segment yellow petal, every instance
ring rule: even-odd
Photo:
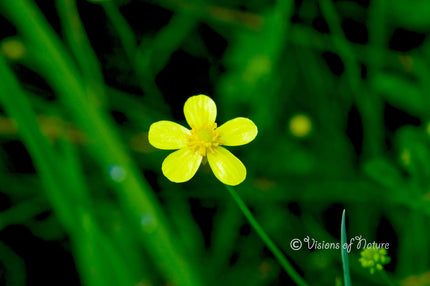
[[[192,151],[188,148],[184,148],[170,154],[170,155],[165,158],[162,165],[162,172],[170,181],[178,183],[185,182],[191,179],[194,175],[198,169],[202,160],[202,156],[197,152]]]
[[[197,128],[203,125],[203,124],[207,124],[211,125],[215,122],[217,111],[215,103],[212,99],[205,95],[198,95],[190,97],[185,103],[184,108],[184,113],[187,123],[193,128]]]
[[[190,133],[188,129],[176,123],[169,121],[158,121],[150,126],[148,137],[149,143],[156,148],[166,150],[170,150],[179,149],[187,145],[187,138],[186,136]]]
[[[215,175],[221,182],[225,184],[234,186],[239,184],[245,180],[246,176],[246,169],[242,162],[236,157],[226,149],[222,147],[218,147],[214,149],[214,153],[208,153],[207,157],[211,168]]]
[[[221,142],[222,145],[231,146],[236,146],[246,144],[252,141],[256,136],[258,132],[256,125],[249,119],[240,117],[228,121],[218,128],[216,129],[219,133]]]

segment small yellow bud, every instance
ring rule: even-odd
[[[23,43],[19,40],[11,37],[12,38],[7,38],[3,40],[0,44],[0,49],[2,54],[7,58],[11,60],[18,60],[24,58],[26,53],[26,49]]]
[[[307,115],[301,114],[295,114],[291,119],[289,123],[289,127],[290,131],[294,136],[299,138],[303,138],[309,135],[312,130],[312,123],[310,119]]]

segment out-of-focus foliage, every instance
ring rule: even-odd
[[[347,209],[347,238],[361,235],[369,241],[389,243],[388,255],[392,261],[383,267],[387,278],[401,285],[426,285],[430,284],[429,227],[430,205],[430,41],[429,1],[385,0],[364,1],[300,0],[247,1],[145,0],[92,1],[76,0],[0,0],[0,267],[0,285],[61,285],[66,281],[74,285],[188,285],[289,285],[293,283],[236,206],[223,185],[216,180],[206,164],[202,166],[192,181],[175,185],[161,174],[161,163],[168,153],[149,146],[147,135],[150,124],[162,119],[185,123],[182,108],[186,98],[196,94],[208,94],[218,103],[218,125],[231,118],[242,116],[252,119],[258,127],[258,136],[252,143],[241,148],[230,148],[247,166],[247,179],[235,189],[308,285],[343,285],[341,249],[291,249],[290,240],[309,236],[321,242],[340,242],[341,210]],[[385,285],[386,281],[360,267],[360,250],[352,248],[348,258],[352,285]]]

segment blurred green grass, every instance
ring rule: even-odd
[[[402,285],[428,285],[430,268],[428,238],[430,158],[429,147],[429,21],[427,16],[430,4],[423,0],[411,4],[405,0],[390,1],[239,1],[92,1],[60,0],[54,1],[0,0],[2,35],[0,46],[0,158],[0,285],[57,285],[63,283],[52,270],[62,268],[68,279],[84,285],[289,285],[293,283],[244,218],[224,188],[204,165],[190,182],[179,184],[170,183],[161,173],[161,162],[167,153],[153,149],[147,142],[147,132],[151,122],[166,119],[184,122],[182,107],[187,97],[200,93],[209,94],[217,103],[219,124],[238,116],[250,117],[259,128],[259,135],[252,144],[233,150],[247,166],[247,180],[236,189],[261,224],[309,285],[340,285],[343,276],[340,250],[292,251],[290,241],[294,238],[313,237],[319,241],[340,242],[339,223],[343,209],[347,210],[347,237],[362,235],[370,241],[389,242],[392,262],[385,267],[391,279]],[[352,285],[386,285],[360,267],[358,249],[348,254]],[[74,258],[75,269],[67,263],[68,255],[61,256],[57,266],[50,261],[53,245],[58,245]],[[35,239],[46,242],[41,250]]]

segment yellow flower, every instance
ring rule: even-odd
[[[191,96],[185,103],[184,108],[185,119],[191,128],[190,130],[176,123],[169,121],[161,121],[151,124],[148,136],[150,144],[159,149],[168,150],[174,150],[179,149],[165,158],[162,165],[162,172],[170,181],[179,183],[189,181],[197,171],[203,159],[206,157],[212,170],[217,178],[226,185],[237,185],[244,181],[246,174],[246,169],[241,161],[221,145],[228,146],[237,146],[246,144],[252,141],[257,135],[257,126],[249,119],[240,117],[230,120],[219,127],[215,122],[217,111],[215,103],[212,99],[205,95]]]

